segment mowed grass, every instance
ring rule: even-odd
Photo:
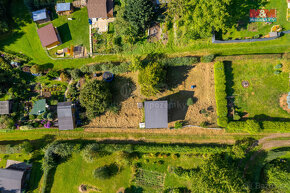
[[[262,35],[267,35],[271,30],[272,26],[277,25],[281,25],[283,28],[283,30],[289,30],[290,28],[290,22],[286,21],[287,1],[285,0],[270,0],[265,3],[265,6],[260,5],[260,9],[276,9],[277,13],[277,21],[272,23],[273,24],[267,24],[264,22],[251,22],[253,23],[247,22],[246,27],[241,29],[242,30],[237,30],[235,27],[229,30],[229,32],[223,36],[224,38],[228,37],[232,37],[232,39],[244,37],[252,37],[259,34]]]
[[[58,165],[55,173],[51,192],[78,192],[78,187],[82,184],[93,186],[107,193],[115,193],[120,187],[127,188],[131,186],[141,187],[146,192],[154,192],[158,191],[157,189],[149,186],[134,183],[134,178],[133,165],[137,163],[141,165],[141,169],[151,172],[157,172],[158,175],[165,176],[165,180],[162,189],[177,187],[186,187],[190,188],[191,184],[190,180],[178,177],[174,174],[169,172],[167,168],[181,166],[190,169],[199,166],[203,161],[202,157],[182,155],[178,158],[170,156],[162,157],[157,157],[153,154],[144,154],[141,158],[133,160],[131,164],[126,160],[120,156],[119,152],[116,152],[110,155],[100,158],[91,163],[86,163],[80,155],[75,153],[67,162]],[[96,168],[116,162],[122,167],[119,173],[109,179],[103,180],[94,178],[93,173]]]
[[[122,169],[119,174],[110,179],[102,180],[94,178],[93,173],[96,168],[109,164],[116,162],[118,160],[118,156],[116,155],[107,156],[99,159],[91,163],[85,162],[79,154],[74,154],[68,161],[57,166],[56,172],[54,176],[54,182],[52,187],[51,192],[65,192],[76,193],[78,192],[78,188],[81,184],[90,185],[102,190],[102,192],[110,193],[114,193],[121,187],[128,187],[131,176],[131,170],[129,166],[124,163]]]
[[[86,47],[89,51],[89,27],[88,18],[87,7],[77,10],[70,15],[66,16],[60,16],[52,21],[54,27],[57,27],[59,33],[63,44],[54,49],[53,48],[51,53],[53,53],[58,49],[59,49],[72,46],[82,45]],[[73,20],[68,20],[68,18],[73,18]]]
[[[282,94],[289,92],[289,72],[283,72],[279,75],[274,74],[275,69],[273,68],[282,61],[271,59],[261,59],[257,60],[253,59],[251,60],[236,60],[232,62],[232,65],[226,64],[227,73],[228,81],[228,86],[232,86],[232,89],[228,89],[229,94],[235,97],[235,104],[241,112],[247,112],[249,117],[253,117],[258,116],[256,118],[267,119],[267,117],[278,118],[290,118],[290,114],[289,114],[281,108],[280,109],[279,99]],[[242,81],[249,81],[249,88],[243,88],[242,86]],[[284,61],[284,65],[288,65],[290,64]],[[233,85],[231,85],[231,78],[233,82]]]

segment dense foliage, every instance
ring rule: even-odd
[[[122,26],[124,27],[128,27],[130,32],[131,33],[127,35],[131,35],[132,37],[139,36],[143,36],[145,31],[149,25],[152,21],[153,15],[153,4],[151,0],[127,0],[126,2],[125,9],[123,17],[124,17],[124,20],[128,22],[129,26]]]
[[[164,85],[165,78],[166,76],[166,72],[163,65],[159,62],[155,62],[147,65],[144,69],[140,70],[138,77],[138,81],[141,86],[141,93],[146,96],[153,96],[159,92],[162,88]]]
[[[105,112],[105,111],[109,105],[112,99],[112,96],[110,91],[109,86],[106,82],[95,80],[91,80],[93,81],[88,82],[81,91],[80,94],[80,102],[83,107],[86,108],[86,113],[89,119],[91,119],[98,115],[99,115]]]
[[[225,71],[223,62],[218,62],[214,64],[214,69],[215,89],[215,94],[217,109],[217,114],[218,118],[217,121],[218,125],[222,127],[226,127],[228,122],[228,119],[227,114],[228,116],[227,102],[226,95],[227,97],[226,90],[226,82]]]
[[[232,0],[210,0],[212,1],[204,0],[170,0],[167,6],[168,7],[167,14],[167,21],[173,21],[176,25],[179,32],[181,32],[184,37],[188,39],[193,39],[206,37],[211,36],[213,30],[219,31],[223,31],[227,30],[230,18],[229,11],[229,5]]]
[[[265,175],[266,179],[267,186],[265,186],[265,191],[270,192],[290,192],[290,160],[288,159],[276,159],[275,161],[274,159],[271,163],[267,164],[264,170]]]
[[[9,30],[9,29],[6,13],[5,0],[0,0],[0,34],[3,34],[8,32]]]
[[[0,57],[0,98],[4,96],[5,100],[12,99],[27,99],[30,94],[32,94],[28,91],[30,90],[29,85],[33,79],[34,78],[30,75],[23,72],[19,69],[15,68],[13,68],[5,61]]]
[[[250,192],[248,187],[246,185],[245,180],[241,171],[237,169],[237,167],[231,158],[228,157],[224,154],[215,154],[205,161],[200,168],[198,174],[193,177],[196,186],[200,192]]]

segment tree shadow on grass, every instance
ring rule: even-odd
[[[27,192],[31,192],[37,189],[39,186],[40,181],[43,174],[42,165],[40,162],[34,162],[32,168],[30,176],[28,185]]]
[[[119,104],[124,101],[131,97],[133,92],[136,90],[136,86],[132,79],[119,76],[115,76],[115,77],[112,83],[110,83],[111,85],[111,91],[113,96],[113,100],[114,104]]]
[[[196,66],[177,66],[175,67],[168,67],[167,72],[167,81],[168,85],[167,85],[169,90],[175,88],[186,80],[188,76],[188,72],[193,68]]]
[[[177,93],[158,99],[161,100],[168,100],[168,122],[176,121],[179,120],[183,120],[185,119],[188,108],[187,104],[187,100],[190,98],[192,98],[194,103],[196,103],[198,99],[195,97],[194,96],[194,91],[190,91],[182,90]]]
[[[61,40],[63,44],[71,40],[72,40],[71,32],[69,27],[68,23],[66,23],[58,27],[57,28],[57,29],[59,33],[61,38]]]
[[[239,31],[247,28],[248,22],[249,24],[249,15],[250,9],[259,9],[266,5],[269,2],[267,2],[263,0],[233,0],[228,7],[229,13],[230,15],[229,22],[226,23],[230,26],[231,26],[235,24],[238,24],[237,29]]]

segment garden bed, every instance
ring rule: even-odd
[[[146,100],[168,100],[170,105],[169,114],[169,127],[173,127],[176,121],[186,121],[187,124],[194,125],[199,125],[204,122],[207,122],[209,126],[213,127],[216,126],[215,100],[214,89],[213,67],[212,63],[200,63],[194,66],[187,66],[169,67],[167,78],[168,79],[165,91],[158,94],[154,97],[143,97],[140,92],[140,87],[138,84],[138,74],[132,72],[124,74],[118,75],[112,84],[116,91],[114,94],[114,104],[120,104],[120,111],[117,113],[110,111],[92,120],[88,127],[91,128],[137,128],[140,122],[144,121],[142,109],[138,109],[137,103]],[[194,105],[187,106],[187,102],[188,98],[192,98],[194,102]],[[192,88],[193,84],[197,87]]]

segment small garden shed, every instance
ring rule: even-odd
[[[146,101],[144,102],[145,114],[145,128],[168,128],[168,102],[166,101]]]
[[[73,130],[75,127],[75,109],[73,104],[71,103],[73,102],[60,102],[62,103],[58,103],[57,107],[57,111],[58,121],[59,130]]]
[[[71,3],[57,3],[56,6],[56,13],[59,15],[68,15],[72,13],[73,11],[73,6],[72,8]]]
[[[39,10],[32,12],[33,21],[39,24],[42,24],[50,21],[50,19],[48,13],[46,9],[43,9]]]
[[[10,114],[11,112],[11,106],[12,102],[10,101],[0,101],[0,113],[1,115]]]
[[[6,192],[21,193],[22,191],[23,186],[24,182],[24,171],[20,171],[11,169],[0,169],[0,192]]]

